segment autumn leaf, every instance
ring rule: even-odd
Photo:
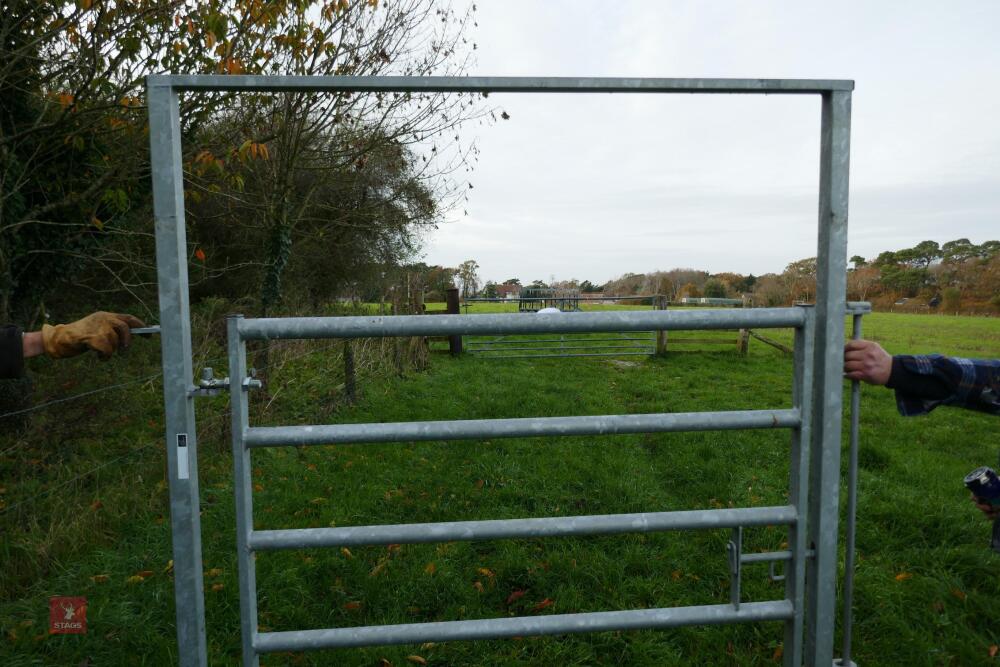
[[[511,605],[522,597],[526,594],[527,590],[515,590],[510,594],[506,600],[506,605]]]
[[[169,560],[163,571],[164,573],[168,573],[172,572],[174,566],[174,562],[171,558],[171,560]]]
[[[434,562],[430,562],[425,566],[424,570],[425,574],[429,575],[433,575],[436,571],[436,566]]]
[[[218,592],[224,589],[224,584],[222,583],[216,583],[211,586],[211,590],[214,592]]]
[[[211,577],[216,577],[220,576],[223,572],[223,568],[211,568],[206,572],[206,576]]]
[[[482,489],[485,483],[484,479],[480,479],[475,482],[475,488],[480,489]]]
[[[256,492],[261,492],[265,489],[264,488],[261,484],[255,484],[252,489]]]
[[[194,257],[198,260],[202,262],[206,262],[206,255],[203,249],[197,248],[194,253]]]
[[[783,656],[783,645],[779,644],[775,649],[772,655],[772,660],[777,661],[781,660]]]
[[[994,644],[989,647],[988,653],[989,657],[994,658],[997,656],[1000,651],[1000,647]]]
[[[477,568],[477,572],[481,575],[489,578],[493,578],[496,574],[488,568]]]
[[[675,581],[679,581],[682,577],[682,572],[679,570],[674,570],[671,574],[672,579]]]
[[[100,500],[96,500],[90,504],[90,507],[91,511],[96,511],[102,508],[103,504]]]
[[[482,584],[479,580],[477,580],[473,583],[473,587],[479,592],[482,593],[484,592],[484,588]]]
[[[155,573],[151,570],[143,570],[137,573],[137,574],[145,579],[151,577]]]
[[[105,574],[95,575],[90,577],[91,581],[98,584],[102,583],[106,583],[110,579],[109,575]]]
[[[427,665],[427,660],[421,656],[415,655],[410,655],[405,658],[410,662],[416,664],[423,665]]]
[[[356,601],[352,601],[344,604],[344,609],[352,611],[358,610],[361,606],[361,602]]]
[[[963,601],[967,599],[967,594],[963,591],[956,588],[951,590],[951,594],[956,598]]]
[[[912,573],[903,573],[899,574],[894,577],[897,582],[901,582],[912,578]]]
[[[346,557],[347,558],[353,558],[353,555],[350,550],[346,547],[342,547],[340,551],[341,551],[342,555]]]
[[[138,575],[134,575],[127,578],[126,581],[129,584],[135,584],[140,583],[144,581],[143,577]]]
[[[379,662],[379,667],[393,667],[393,663],[388,660],[389,659],[381,658]]]
[[[542,610],[554,604],[553,600],[549,598],[545,598],[540,602],[535,605],[531,608],[531,612],[537,612]]]

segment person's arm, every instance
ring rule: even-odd
[[[24,333],[22,337],[22,348],[23,358],[30,358],[44,354],[43,337],[41,331]]]
[[[905,416],[925,414],[942,404],[1000,414],[1000,360],[978,360],[938,355],[890,355],[875,342],[852,339],[845,346],[845,375],[848,379],[859,380],[872,384],[883,385],[895,390],[898,410]]]

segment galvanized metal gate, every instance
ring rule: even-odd
[[[160,296],[166,414],[179,648],[182,665],[206,665],[195,427],[178,107],[179,91],[482,92],[592,92],[807,94],[820,96],[822,113],[816,306],[749,310],[562,313],[542,319],[534,315],[472,315],[259,319],[231,318],[228,325],[244,662],[253,666],[262,652],[309,649],[756,621],[782,621],[785,625],[785,665],[829,665],[832,660],[835,617],[841,426],[850,114],[852,82],[816,80],[371,77],[150,76],[148,87]],[[496,335],[793,327],[796,331],[792,408],[771,410],[309,426],[250,427],[247,418],[245,341],[255,339],[462,335]],[[791,445],[789,504],[771,507],[292,530],[253,531],[250,479],[250,449],[270,446],[536,436],[585,435],[764,428],[789,428]],[[703,529],[732,528],[731,557],[732,591],[730,604],[418,624],[259,633],[253,553],[268,550],[345,545],[405,543]],[[742,565],[762,561],[786,561],[785,596],[779,600],[742,602],[739,584]],[[765,525],[788,526],[788,551],[760,555],[741,554],[742,528]]]

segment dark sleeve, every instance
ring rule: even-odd
[[[22,332],[19,328],[13,325],[0,326],[0,379],[20,378],[23,374],[24,366]]]
[[[937,375],[922,374],[907,368],[900,356],[893,356],[891,374],[886,386],[902,394],[915,398],[930,400],[944,400],[948,398],[954,393],[954,389],[942,378]]]

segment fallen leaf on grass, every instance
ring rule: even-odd
[[[427,665],[427,660],[420,656],[416,655],[410,655],[405,658],[410,662],[416,664],[423,665]]]
[[[477,572],[483,576],[490,578],[495,576],[494,572],[488,568],[477,568]]]
[[[996,657],[1000,648],[998,645],[991,645],[989,648],[988,653],[989,657],[993,658]]]
[[[783,656],[783,645],[779,644],[775,649],[772,655],[772,660],[777,661],[781,660]]]
[[[425,574],[429,575],[433,575],[436,571],[436,567],[435,563],[431,562],[425,566],[424,570]]]
[[[344,609],[352,611],[360,609],[362,603],[357,601],[352,601],[344,604]]]
[[[895,579],[898,583],[912,578],[912,573],[904,573],[896,574]]]
[[[956,598],[963,601],[967,599],[967,594],[963,591],[959,589],[955,588],[956,589],[952,589],[951,594]]]
[[[103,504],[100,500],[96,500],[90,504],[90,508],[92,511],[96,511],[102,508],[103,508]]]
[[[151,570],[143,570],[137,573],[137,574],[145,579],[151,577],[155,573]]]
[[[127,578],[126,581],[129,584],[133,584],[140,583],[144,581],[144,577],[138,575],[134,575]]]
[[[261,492],[265,489],[264,488],[261,484],[255,484],[252,489],[256,492]]]
[[[480,479],[475,482],[475,488],[480,489],[482,489],[485,483],[484,479]]]
[[[379,667],[394,667],[392,663],[388,660],[384,658],[381,658],[379,662]]]
[[[216,583],[211,586],[211,590],[214,592],[218,592],[224,589],[224,584],[222,583]]]
[[[211,577],[216,577],[220,576],[223,572],[223,568],[211,568],[206,572],[206,576]]]
[[[518,600],[526,594],[527,590],[514,590],[509,596],[506,600],[506,604],[510,605]]]
[[[421,644],[420,648],[423,650],[427,651],[431,650],[437,645],[433,642],[426,642],[422,644]]]
[[[682,572],[679,570],[674,570],[671,574],[672,579],[675,581],[681,580],[682,576]]]
[[[342,547],[340,551],[346,558],[353,558],[353,555],[350,550],[346,547]]]
[[[484,592],[484,588],[482,584],[479,580],[477,580],[473,583],[473,587],[479,592],[482,593]]]
[[[91,581],[98,584],[102,583],[106,583],[110,579],[109,575],[105,574],[95,575],[90,577]]]
[[[542,610],[554,604],[553,600],[549,598],[546,598],[532,607],[531,612],[537,612]]]
[[[171,558],[171,560],[169,560],[163,571],[164,573],[168,573],[172,572],[174,566],[174,562]]]

